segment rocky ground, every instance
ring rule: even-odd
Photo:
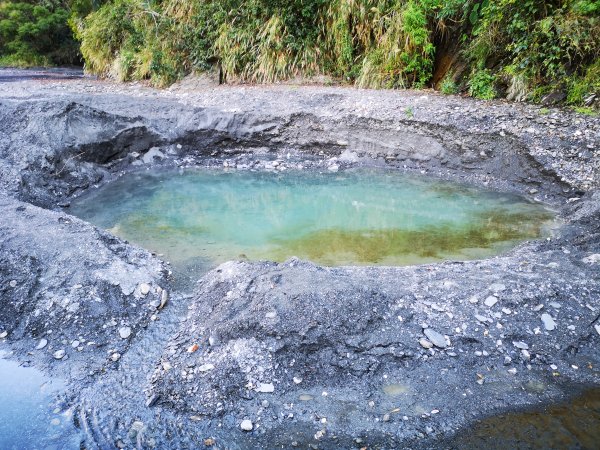
[[[452,437],[476,420],[495,413],[559,401],[599,382],[600,352],[600,119],[566,111],[505,102],[482,102],[430,92],[359,90],[339,87],[299,86],[198,86],[188,81],[166,90],[73,77],[28,78],[15,71],[1,71],[12,82],[0,84],[0,299],[0,336],[17,357],[70,380],[72,404],[89,448],[212,446],[232,448],[436,447],[453,445]],[[294,259],[282,264],[262,262],[229,262],[203,276],[194,290],[181,290],[165,262],[69,215],[69,200],[130,171],[199,165],[225,166],[229,170],[343,170],[359,166],[378,166],[515,192],[554,207],[563,224],[553,237],[519,246],[506,255],[481,261],[455,262],[396,268],[325,268]]]

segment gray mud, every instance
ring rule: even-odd
[[[433,94],[312,87],[227,87],[157,91],[138,85],[117,85],[83,78],[45,83],[27,79],[0,85],[0,332],[7,332],[2,346],[15,352],[13,357],[67,380],[76,424],[84,431],[86,448],[182,448],[215,444],[218,448],[331,447],[424,448],[461,445],[453,438],[485,416],[560,402],[600,383],[600,263],[599,120],[555,109],[546,113],[528,105],[476,101]],[[167,262],[69,215],[70,199],[133,171],[196,166],[224,167],[228,170],[342,170],[365,166],[392,169],[517,193],[555,208],[563,224],[552,238],[522,244],[507,254],[486,260],[403,267],[321,267],[295,258],[281,264],[266,262],[227,262],[203,276],[192,289],[172,275]],[[251,420],[253,431],[241,431],[242,420]],[[541,320],[544,313],[552,316],[554,327]],[[484,303],[490,295],[498,300],[492,307]]]

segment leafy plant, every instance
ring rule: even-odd
[[[480,69],[473,73],[468,82],[468,91],[470,96],[485,100],[490,100],[495,98],[497,94],[494,85],[497,78],[486,69]]]
[[[457,83],[453,80],[452,74],[451,76],[450,74],[445,76],[440,85],[440,90],[442,93],[447,95],[456,94],[460,91],[459,90]]]
[[[69,13],[58,0],[48,0],[40,2],[14,1],[0,2],[0,63],[6,65],[29,66],[36,65],[75,64],[79,61],[79,55],[78,48],[67,22]]]

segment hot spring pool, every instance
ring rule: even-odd
[[[133,243],[163,255],[178,269],[193,267],[196,272],[203,272],[225,261],[238,259],[283,261],[294,255],[324,265],[404,265],[445,260],[462,260],[482,258],[498,254],[527,239],[537,238],[548,234],[553,222],[553,213],[543,206],[514,195],[482,190],[451,183],[381,171],[364,171],[339,173],[290,172],[284,173],[198,169],[183,171],[146,172],[127,175],[74,201],[70,207],[73,214]]]

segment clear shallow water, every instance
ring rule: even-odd
[[[50,379],[33,367],[22,367],[15,361],[4,359],[4,355],[0,350],[0,406],[0,448],[20,450],[25,449],[79,449],[82,438],[75,427],[71,416],[56,406],[56,396],[65,386],[60,380]]]
[[[366,171],[340,174],[247,172],[212,170],[191,170],[183,172],[167,172],[130,174],[73,202],[71,213],[136,244],[164,255],[177,268],[193,267],[200,273],[231,259],[269,260],[282,261],[294,256],[326,265],[403,265],[451,259],[460,260],[488,257],[506,250],[522,240],[539,237],[547,233],[553,216],[547,209],[516,196],[480,190],[430,179],[420,179],[395,173]]]

